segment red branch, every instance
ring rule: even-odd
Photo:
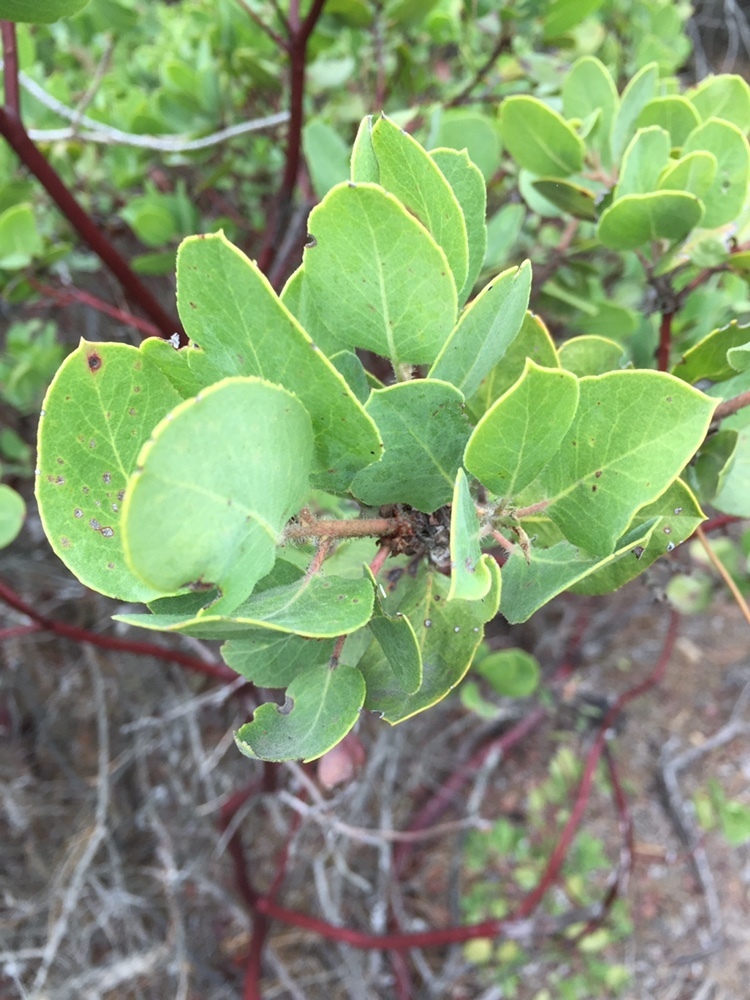
[[[74,287],[58,288],[41,283],[32,277],[29,282],[39,293],[52,300],[59,306],[64,307],[77,303],[83,304],[111,317],[127,326],[136,329],[146,337],[161,337],[161,331],[152,323],[114,306],[92,294]]]
[[[4,20],[1,25],[5,63],[5,105],[0,110],[0,132],[24,165],[38,180],[78,234],[115,276],[125,292],[136,302],[151,319],[165,339],[176,332],[180,333],[184,346],[186,342],[178,320],[167,313],[158,301],[78,202],[50,163],[30,138],[22,122],[18,107],[17,50],[14,25]]]
[[[0,579],[0,600],[35,622],[40,630],[46,630],[76,642],[85,642],[101,648],[152,657],[167,662],[173,662],[187,669],[226,683],[236,680],[238,675],[224,664],[207,662],[175,650],[169,650],[150,642],[125,640],[93,632],[89,630],[52,619],[36,611],[24,601],[6,584]]]
[[[675,313],[671,311],[664,311],[662,317],[660,327],[659,342],[656,353],[657,367],[658,371],[667,371],[669,367],[672,333],[672,321]]]

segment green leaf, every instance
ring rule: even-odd
[[[369,580],[313,575],[286,584],[258,590],[230,614],[216,614],[216,605],[188,613],[157,612],[153,614],[133,614],[117,616],[117,620],[143,628],[177,632],[205,639],[219,639],[235,636],[251,635],[259,630],[263,632],[292,633],[311,639],[329,638],[353,632],[367,624],[373,611],[373,589]]]
[[[480,525],[475,504],[469,490],[468,482],[463,469],[458,469],[452,502],[450,544],[451,566],[451,581],[448,600],[480,600],[486,596],[492,584],[492,571],[489,565],[493,557],[482,555],[480,543]]]
[[[629,82],[622,94],[618,111],[612,127],[612,138],[611,142],[612,156],[615,163],[619,162],[625,149],[636,130],[636,123],[643,108],[655,95],[659,71],[656,63],[651,63],[642,67]]]
[[[450,382],[468,398],[477,390],[482,380],[501,359],[521,328],[528,305],[531,287],[531,264],[527,261],[519,267],[509,269],[491,280],[480,293],[462,312],[458,322],[429,372],[429,377]]]
[[[477,112],[457,108],[441,110],[436,134],[431,137],[436,147],[448,147],[455,151],[466,151],[468,158],[480,171],[484,181],[489,181],[499,168],[501,157],[501,143],[496,125],[488,117]],[[434,148],[430,155],[434,155]]]
[[[589,221],[595,221],[597,217],[596,200],[594,193],[583,187],[564,180],[549,178],[544,178],[533,182],[533,188],[544,198],[565,212],[575,217]]]
[[[334,129],[320,118],[312,118],[304,126],[302,135],[304,156],[309,170],[314,192],[318,199],[322,198],[333,186],[349,178],[350,151],[348,146]]]
[[[651,126],[659,126],[669,134],[671,146],[675,148],[681,147],[690,133],[700,122],[700,118],[694,107],[686,98],[676,95],[654,98],[645,105],[637,119],[637,126],[642,129]]]
[[[471,427],[464,413],[463,395],[451,385],[431,379],[418,379],[414,381],[373,390],[367,403],[367,411],[379,428],[386,449],[382,459],[356,475],[352,484],[352,493],[365,503],[375,507],[388,503],[406,503],[428,514],[451,501],[454,481]]]
[[[89,0],[0,0],[0,19],[16,22],[41,24],[53,22],[64,17],[71,17],[87,6]]]
[[[207,387],[206,383],[202,382],[191,368],[189,362],[189,354],[194,348],[189,348],[176,349],[170,342],[157,337],[151,337],[142,341],[139,349],[142,355],[151,363],[160,370],[181,398],[185,399],[193,397],[202,389]]]
[[[578,382],[575,376],[565,370],[541,368],[528,358],[522,376],[484,415],[475,429],[466,447],[464,462],[468,470],[493,493],[508,500],[512,499],[537,476],[558,450],[575,415],[579,397]],[[544,400],[544,409],[540,412],[540,400]]]
[[[26,515],[26,507],[22,498],[16,491],[6,484],[0,484],[0,549],[10,545],[20,532]]]
[[[629,195],[650,193],[655,190],[659,177],[669,158],[670,148],[669,135],[663,128],[655,127],[643,128],[638,130],[624,153],[618,181],[614,194],[615,204],[617,200]]]
[[[486,187],[480,171],[470,160],[465,150],[441,149],[431,150],[430,155],[450,185],[463,213],[467,234],[468,248],[467,275],[463,286],[459,291],[458,301],[461,305],[470,295],[482,267],[487,245],[487,229],[485,223],[486,197]]]
[[[722,429],[706,439],[695,457],[685,470],[684,475],[687,483],[704,503],[713,503],[717,495],[721,491],[737,450],[738,440],[738,431],[730,429]]]
[[[129,567],[148,586],[166,593],[189,587],[198,590],[218,586],[222,596],[212,603],[212,614],[231,612],[251,593],[256,582],[272,569],[281,528],[307,499],[313,443],[309,417],[301,403],[288,391],[255,378],[233,377],[222,381],[181,404],[157,426],[138,457],[138,467],[129,482],[123,510],[124,548]],[[295,456],[293,461],[279,462],[280,455]],[[164,512],[160,519],[153,516],[155,511]]]
[[[716,177],[711,188],[704,198],[705,214],[701,223],[704,228],[714,228],[734,221],[744,207],[750,175],[750,148],[744,134],[734,125],[711,117],[690,133],[683,147],[683,154],[698,151],[710,151],[716,158],[718,166]]]
[[[563,110],[567,119],[585,120],[593,113],[599,112],[597,124],[590,138],[591,143],[602,152],[605,166],[609,165],[611,158],[609,149],[612,126],[619,102],[617,91],[610,72],[600,60],[592,56],[584,56],[575,62],[563,81],[562,88]]]
[[[637,557],[633,552],[645,546],[653,529],[652,523],[646,528],[630,533],[621,540],[614,552],[604,557],[592,555],[564,540],[546,549],[533,548],[529,563],[517,546],[503,567],[503,592],[500,607],[501,613],[512,625],[527,621],[534,613],[558,595],[594,572],[603,568],[620,557],[629,555],[635,561]]]
[[[750,368],[750,341],[748,343],[731,348],[727,352],[727,360],[734,370],[738,372],[742,372]]]
[[[271,703],[263,704],[254,712],[252,721],[242,726],[235,734],[235,741],[240,751],[246,756],[271,761],[301,759],[306,762],[319,758],[343,739],[357,721],[365,696],[365,685],[361,672],[355,668],[342,665],[333,670],[327,666],[315,667],[297,676],[287,689],[285,703],[282,707]]]
[[[305,249],[303,260],[305,280],[321,324],[340,340],[340,346],[366,348],[390,359],[396,367],[406,364],[428,364],[433,362],[454,326],[457,308],[457,292],[447,259],[430,234],[396,198],[373,184],[335,186],[309,216],[308,227],[314,242]]]
[[[721,119],[735,125],[745,134],[750,130],[750,88],[745,80],[740,76],[732,74],[722,74],[718,76],[710,76],[701,82],[695,90],[689,92],[688,97],[704,121],[713,118]]]
[[[736,370],[728,359],[728,353],[731,349],[742,346],[750,340],[750,324],[740,325],[737,320],[733,320],[726,326],[713,331],[684,353],[680,362],[676,364],[672,370],[673,375],[689,383],[694,383],[707,378],[713,382],[722,382],[735,376]]]
[[[639,508],[657,498],[672,482],[703,441],[716,403],[667,373],[642,370],[614,372],[580,379],[580,399],[577,412],[559,449],[536,480],[541,494],[551,502],[545,511],[569,541],[599,555],[609,554]]]
[[[329,360],[334,355],[342,351],[341,341],[330,332],[324,324],[314,299],[309,293],[309,284],[305,279],[304,267],[300,265],[290,276],[280,294],[280,302],[297,321],[307,335]]]
[[[610,249],[621,250],[634,249],[653,240],[663,239],[673,241],[681,240],[702,221],[704,211],[702,202],[694,196],[684,192],[670,191],[658,191],[648,194],[638,194],[628,195],[613,202],[601,215],[597,230],[597,235],[602,244]]]
[[[178,234],[178,227],[167,196],[154,192],[130,199],[120,210],[119,214],[130,226],[138,239],[148,247],[160,247],[176,238]]]
[[[381,448],[376,429],[338,371],[316,347],[282,303],[256,265],[220,234],[189,238],[182,243],[178,253],[178,308],[187,333],[202,350],[188,353],[189,362],[198,377],[213,381],[232,375],[257,376],[279,384],[295,393],[310,415],[314,436],[315,452],[311,480],[315,486],[335,492],[347,490],[355,472],[379,458]]]
[[[142,446],[157,423],[179,402],[181,398],[159,369],[138,349],[124,344],[95,344],[81,340],[79,347],[62,363],[46,394],[39,425],[36,496],[44,529],[54,551],[83,584],[109,596],[128,601],[146,601],[158,595],[161,590],[144,584],[125,564],[121,511],[129,480]],[[156,528],[169,520],[166,510],[147,515]]]
[[[626,536],[631,537],[634,532],[648,528],[648,535],[634,551],[629,550],[569,588],[577,594],[603,594],[617,589],[644,572],[651,564],[691,536],[705,517],[693,493],[683,481],[678,479],[657,499],[638,510],[629,526]]]
[[[538,686],[541,671],[539,663],[535,657],[519,648],[513,648],[494,652],[482,659],[474,669],[481,676],[486,679],[496,693],[504,697],[521,698],[530,696]]]
[[[625,359],[625,353],[622,345],[608,338],[592,335],[585,335],[567,340],[560,346],[559,353],[560,364],[565,369],[580,377],[590,375],[599,375],[621,367]]]
[[[285,634],[270,630],[259,629],[240,638],[228,640],[221,648],[222,657],[231,668],[259,687],[272,688],[288,687],[299,674],[329,661],[335,644],[335,639],[312,639],[293,634]]]
[[[547,41],[558,38],[579,24],[602,5],[603,0],[553,0],[544,16],[544,40]]]
[[[378,160],[374,150],[371,136],[373,116],[369,115],[362,119],[354,142],[350,160],[350,181],[357,183],[366,182],[378,184],[380,178]]]
[[[663,171],[658,180],[657,186],[658,190],[671,190],[684,191],[694,195],[699,199],[703,199],[711,188],[717,172],[718,164],[716,158],[712,153],[705,151],[694,151],[676,161],[672,161]]]
[[[491,216],[487,224],[487,247],[483,267],[487,270],[499,271],[512,257],[527,214],[526,207],[520,203],[512,203],[505,205]]]
[[[335,354],[331,355],[329,360],[345,379],[351,390],[359,402],[364,405],[370,395],[370,386],[368,380],[368,374],[358,356],[353,351],[340,351]]]
[[[523,95],[507,97],[500,105],[500,120],[502,136],[507,149],[520,166],[539,176],[551,175],[564,177],[581,172],[586,146],[570,125],[556,112],[536,98]]]
[[[467,277],[468,261],[468,243],[467,230],[462,211],[450,185],[435,162],[417,141],[382,114],[372,129],[371,137],[374,152],[378,160],[380,184],[393,195],[421,222],[444,252],[452,272],[457,290],[463,289]]]
[[[375,599],[372,617],[368,624],[369,630],[377,642],[391,667],[400,686],[409,694],[414,694],[422,684],[422,663],[420,647],[413,626],[407,617],[400,612],[388,614],[384,608],[381,593],[385,595],[368,566],[365,566],[365,575],[371,582],[375,590]]]
[[[35,215],[31,204],[21,203],[10,207],[0,214],[0,269],[15,270],[27,267],[35,257],[43,251],[43,241],[38,229]]]
[[[492,586],[485,599],[468,601],[447,599],[450,581],[441,574],[424,570],[414,579],[405,574],[386,601],[386,609],[393,612],[399,610],[414,623],[423,661],[423,681],[418,691],[411,696],[399,685],[382,651],[374,643],[366,652],[358,665],[365,677],[367,688],[366,709],[381,713],[388,722],[396,724],[434,705],[448,694],[463,678],[483,637],[483,625],[497,614],[500,591],[500,570],[493,559],[487,564],[492,576]]]
[[[712,502],[714,507],[721,512],[741,517],[750,517],[750,408],[745,407],[721,422],[722,431],[735,431],[737,435],[736,447],[730,465],[723,473],[719,491]],[[750,390],[750,370],[746,370],[710,389],[709,393],[713,396],[720,396],[724,399],[728,399]]]

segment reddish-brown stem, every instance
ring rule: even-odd
[[[449,108],[458,106],[466,102],[474,90],[482,81],[486,75],[492,68],[500,54],[509,46],[510,37],[501,32],[485,62],[479,67],[472,78],[461,91],[448,101],[444,106]]]
[[[4,64],[4,99],[5,107],[15,115],[20,117],[20,94],[18,72],[18,56],[15,23],[4,20],[0,22],[0,32],[2,36],[2,45]]]
[[[731,524],[739,522],[742,518],[732,515],[721,514],[709,519],[701,525],[704,533],[705,534],[718,530]]]
[[[386,543],[380,546],[374,558],[370,562],[369,566],[373,576],[377,576],[392,551]]]
[[[161,331],[152,323],[111,305],[98,297],[80,289],[73,287],[58,289],[41,283],[32,277],[29,282],[39,293],[55,301],[57,305],[64,307],[76,303],[84,304],[130,327],[136,329],[147,337],[161,337]]]
[[[520,508],[513,512],[516,518],[520,518],[532,516],[545,510],[549,505],[551,501],[549,500],[543,500],[524,508]]]
[[[285,226],[295,189],[301,161],[302,137],[307,46],[311,35],[323,10],[325,0],[314,0],[306,17],[300,22],[299,4],[296,0],[290,4],[288,19],[289,23],[289,37],[286,47],[290,58],[289,80],[290,88],[289,107],[290,117],[288,126],[285,165],[280,187],[275,200],[275,208],[267,228],[265,242],[258,256],[258,267],[267,274],[276,256],[279,237]]]
[[[750,389],[735,397],[722,401],[718,406],[714,412],[713,419],[715,421],[721,420],[732,415],[742,409],[750,406]]]
[[[656,353],[657,369],[660,371],[667,371],[669,367],[672,333],[672,321],[675,313],[671,311],[663,311],[660,326],[659,342]]]
[[[39,613],[24,601],[0,579],[0,600],[20,613],[32,619],[40,630],[45,630],[76,642],[85,642],[101,648],[152,657],[168,662],[173,662],[187,669],[226,683],[236,680],[237,674],[221,663],[207,662],[175,650],[169,650],[149,642],[125,640],[92,632],[86,629],[55,620]]]
[[[17,50],[14,25],[5,21],[0,23],[5,63],[5,105],[0,110],[0,132],[24,165],[38,180],[78,234],[115,276],[125,292],[148,315],[163,337],[168,338],[177,331],[185,342],[178,319],[170,316],[125,260],[81,206],[50,163],[30,138],[21,120],[18,101]]]
[[[10,627],[0,630],[0,641],[29,634],[33,634],[44,630],[43,626],[35,623],[30,625]]]

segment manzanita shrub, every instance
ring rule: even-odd
[[[219,234],[186,238],[177,259],[177,304],[190,345],[149,338],[139,347],[83,342],[61,366],[48,391],[40,420],[37,495],[44,527],[54,550],[83,583],[123,602],[145,602],[149,611],[116,616],[131,625],[223,641],[222,656],[231,667],[259,687],[285,689],[285,698],[262,705],[235,736],[242,753],[267,760],[318,757],[340,741],[366,709],[395,724],[434,705],[462,680],[483,637],[484,625],[500,611],[511,622],[522,622],[564,589],[600,594],[620,586],[690,535],[705,516],[682,474],[705,439],[717,402],[672,373],[617,368],[602,371],[599,351],[556,349],[541,319],[528,311],[531,264],[506,269],[470,298],[485,255],[485,181],[466,153],[442,147],[429,153],[386,117],[362,122],[353,150],[350,181],[334,186],[308,217],[309,238],[301,265],[278,296],[253,262]],[[388,360],[383,382],[365,370],[357,349]],[[630,233],[634,223],[609,208],[608,231]],[[681,233],[653,232],[654,239],[685,236],[687,217],[680,211]]]

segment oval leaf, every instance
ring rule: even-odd
[[[0,0],[0,19],[16,22],[42,24],[50,23],[64,17],[71,17],[87,6],[90,0]]]
[[[300,759],[306,762],[319,758],[342,740],[355,724],[364,701],[365,685],[362,675],[356,668],[343,665],[333,669],[327,666],[315,667],[297,677],[288,688],[284,705],[262,704],[254,713],[252,721],[242,726],[235,734],[235,741],[240,751],[248,757],[272,761]]]
[[[451,557],[451,584],[447,600],[480,600],[486,596],[492,584],[492,572],[489,566],[492,556],[482,556],[480,541],[480,525],[475,504],[469,490],[468,482],[463,469],[459,469],[456,479],[451,509],[450,553]]]
[[[631,194],[614,201],[602,214],[597,230],[597,236],[604,246],[618,250],[634,249],[653,240],[665,239],[671,241],[683,240],[702,220],[704,211],[702,202],[694,196],[684,192],[670,191],[660,191],[647,194]]]
[[[313,435],[307,411],[290,392],[256,378],[227,378],[177,407],[156,428],[138,458],[139,466],[129,482],[123,512],[123,528],[126,558],[133,572],[148,586],[167,593],[188,587],[199,591],[216,585],[223,595],[212,604],[212,614],[232,612],[252,591],[254,586],[273,566],[279,535],[288,518],[301,507],[308,495]],[[279,455],[294,456],[294,461],[280,462]]]
[[[24,522],[26,511],[26,506],[21,496],[7,484],[0,484],[0,548],[4,548],[12,543],[19,533]]]
[[[717,174],[711,187],[704,197],[705,215],[702,220],[702,227],[714,228],[734,221],[743,208],[746,200],[750,175],[750,147],[745,136],[738,127],[712,117],[690,133],[683,146],[683,154],[698,151],[709,151],[717,158]]]
[[[565,177],[580,172],[583,166],[585,147],[583,142],[570,125],[556,112],[536,98],[522,95],[505,98],[500,107],[500,122],[503,139],[509,152],[520,166],[539,176],[549,175]]]

